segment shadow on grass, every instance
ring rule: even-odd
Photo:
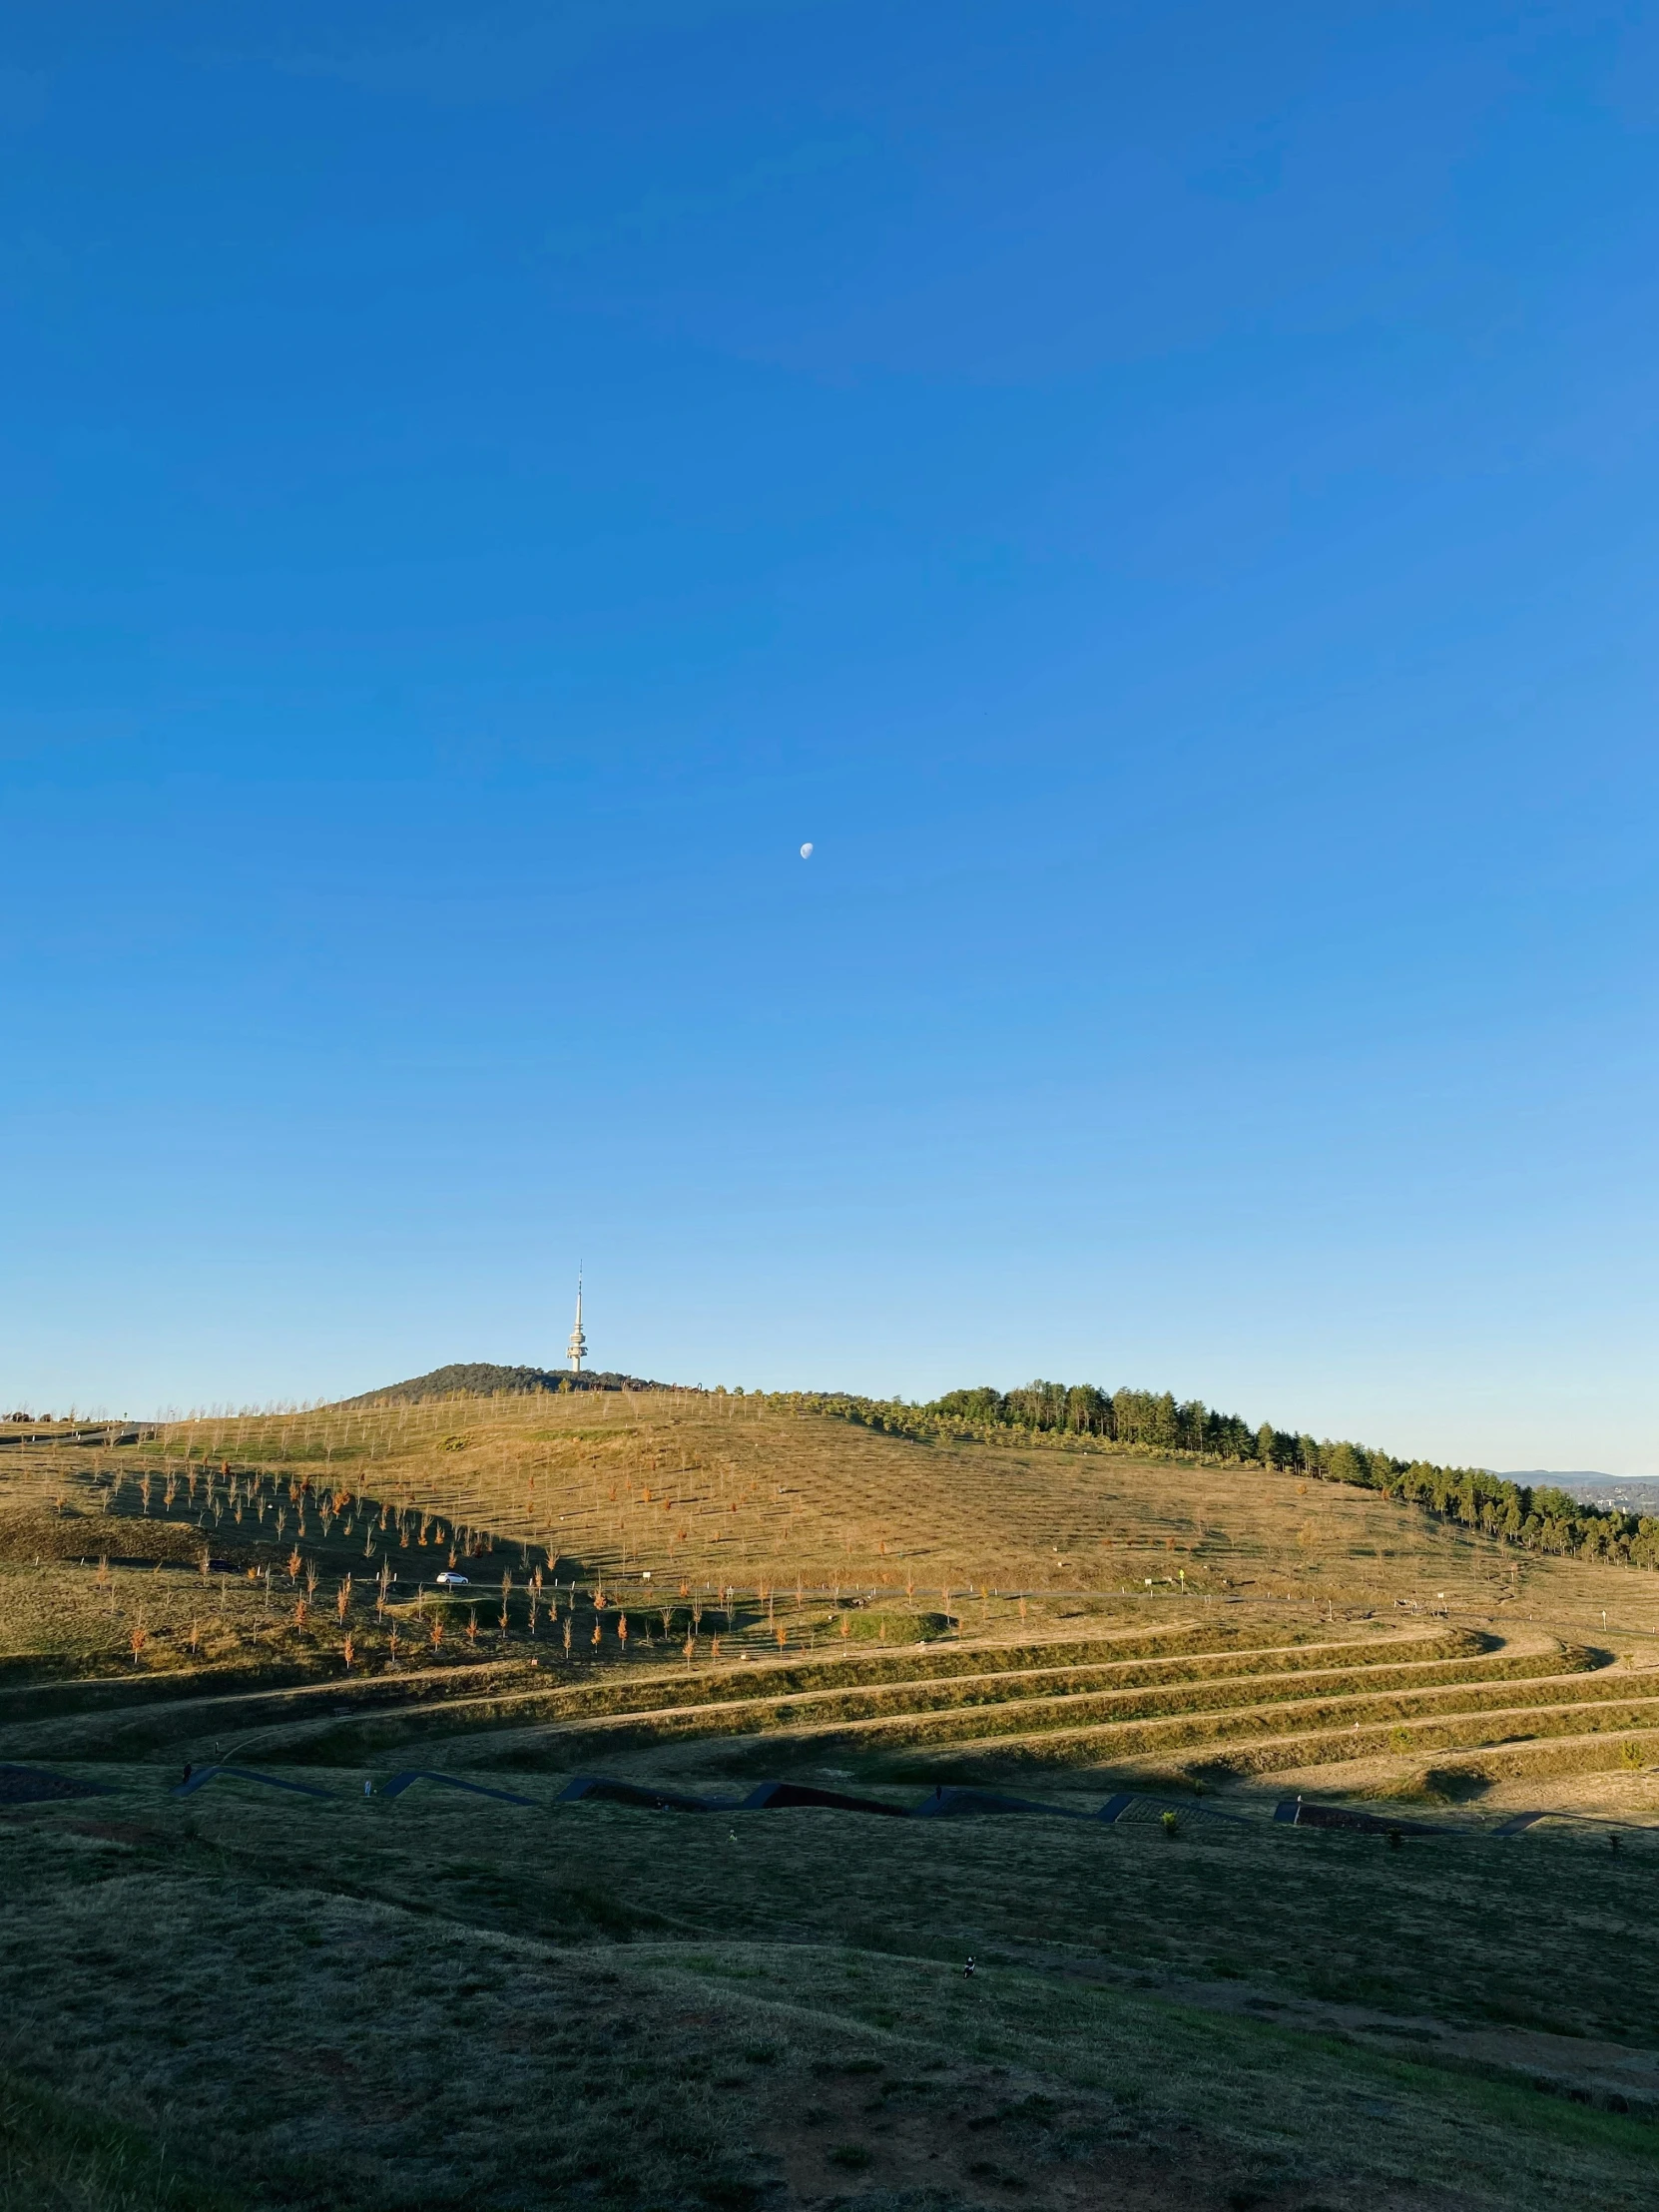
[[[239,2212],[243,2200],[179,2172],[161,2146],[145,2134],[89,2112],[44,2088],[0,2073],[0,2199],[10,2212]]]

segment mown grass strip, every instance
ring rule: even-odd
[[[964,1739],[949,1745],[954,1761],[1006,1757],[1048,1764],[1103,1764],[1155,1754],[1215,1751],[1243,1771],[1264,1774],[1304,1766],[1335,1764],[1390,1752],[1416,1754],[1440,1750],[1481,1749],[1500,1744],[1505,1721],[1527,1739],[1584,1733],[1585,1707],[1578,1704],[1554,1707],[1507,1707],[1462,1718],[1411,1720],[1290,1735],[1270,1733],[1273,1716],[1221,1715],[1224,1725],[1207,1728],[1163,1722]],[[1659,1698],[1608,1706],[1595,1712],[1594,1735],[1618,1736],[1659,1730]]]
[[[756,1701],[747,1709],[663,1708],[598,1726],[585,1719],[519,1732],[515,1752],[538,1740],[573,1757],[576,1749],[676,1741],[732,1732],[742,1722],[750,1734],[781,1734],[871,1751],[985,1741],[1000,1737],[1064,1739],[1085,1733],[1096,1748],[1120,1741],[1124,1749],[1161,1749],[1310,1731],[1296,1723],[1325,1721],[1361,1735],[1382,1726],[1407,1727],[1420,1723],[1425,1708],[1442,1708],[1449,1714],[1516,1711],[1598,1701],[1644,1707],[1650,1700],[1631,1700],[1618,1678],[1556,1674],[1533,1682],[1530,1697],[1513,1679],[1434,1685],[1380,1695],[1286,1697],[1282,1680],[1268,1676],[1225,1688],[1195,1684],[1178,1693],[1089,1693],[1040,1701],[1020,1699],[872,1717],[812,1711],[776,1700]],[[1563,1687],[1589,1685],[1569,1702],[1561,1699]],[[1137,1716],[1135,1702],[1154,1708]]]
[[[1069,1678],[1133,1686],[1247,1675],[1269,1658],[1292,1673],[1315,1672],[1338,1657],[1353,1668],[1407,1665],[1479,1659],[1485,1638],[1454,1630],[1423,1637],[1297,1646],[1236,1640],[1220,1648],[1171,1655],[1162,1636],[1100,1639],[1084,1644],[969,1647],[945,1653],[747,1664],[729,1669],[613,1674],[601,1682],[525,1684],[522,1661],[512,1668],[512,1688],[484,1682],[472,1670],[428,1672],[360,1686],[315,1683],[264,1693],[196,1698],[97,1715],[53,1727],[52,1741],[86,1756],[132,1756],[200,1739],[209,1727],[227,1734],[292,1727],[339,1751],[395,1745],[410,1734],[573,1720],[722,1710],[721,1729],[745,1725],[748,1713],[784,1698],[845,1699],[845,1706],[826,1717],[855,1719],[858,1705],[930,1690],[948,1704],[987,1682],[1019,1695],[1049,1695]],[[338,1728],[335,1707],[342,1696],[350,1704],[349,1732]],[[1081,1664],[1072,1654],[1133,1653]],[[1202,1633],[1194,1629],[1175,1632],[1183,1642]],[[10,1741],[26,1745],[28,1734],[12,1731]]]
[[[597,1716],[590,1707],[565,1708],[523,1698],[470,1701],[463,1707],[301,1724],[284,1737],[267,1737],[268,1749],[280,1742],[306,1747],[310,1756],[343,1757],[405,1742],[412,1736],[534,1726],[537,1711],[549,1725],[591,1726],[604,1719],[650,1723],[665,1717],[684,1724],[700,1721],[717,1733],[795,1731],[845,1723],[1048,1705],[1057,1713],[1087,1709],[1128,1718],[1263,1702],[1265,1693],[1310,1699],[1375,1685],[1405,1687],[1560,1676],[1564,1661],[1560,1650],[1529,1654],[1493,1653],[1479,1657],[1284,1676],[1243,1674],[1218,1680],[1208,1677],[1137,1689],[1092,1690],[1077,1687],[1104,1670],[1057,1670],[1041,1674],[984,1673],[909,1685],[880,1684],[738,1698],[661,1701]]]

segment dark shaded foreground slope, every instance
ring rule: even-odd
[[[7,2204],[110,2212],[129,2203],[403,2210],[447,2204],[708,2207],[865,2203],[1266,2207],[1646,2205],[1658,2140],[1646,1837],[1615,1854],[1571,1836],[1379,1838],[1243,1822],[1184,1826],[983,1820],[891,1822],[821,1810],[784,1811],[738,1826],[604,1803],[558,1806],[552,1781],[523,1785],[529,1806],[441,1791],[365,1798],[352,1774],[312,1769],[335,1795],[315,1800],[224,1781],[204,1797],[172,1799],[173,1775],[105,1766],[109,1795],[23,1807],[0,1819]]]

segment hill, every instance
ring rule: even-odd
[[[483,1396],[655,1389],[665,1386],[624,1375],[602,1372],[547,1371],[523,1366],[505,1366],[487,1363],[458,1363],[338,1402],[351,1407],[415,1403],[457,1396]]]
[[[1642,2206],[1659,2140],[1659,1943],[1644,1905],[1659,1858],[1659,1577],[1614,1559],[1530,1549],[1474,1517],[1293,1464],[1166,1454],[1092,1431],[636,1386],[412,1396],[11,1447],[0,1466],[0,1798],[15,1942],[1,1948],[0,2170],[20,2207],[406,2207],[457,2199],[640,2212],[800,2212],[821,2204],[1191,2208]]]
[[[884,1433],[932,1443],[1012,1442],[1119,1450],[1146,1459],[1175,1459],[1292,1471],[1318,1480],[1362,1487],[1495,1534],[1531,1552],[1612,1559],[1659,1569],[1659,1496],[1637,1481],[1603,1494],[1595,1484],[1536,1480],[1397,1456],[1383,1449],[1246,1421],[1195,1399],[1177,1401],[1172,1393],[1038,1381],[1005,1394],[988,1385],[954,1390],[933,1401],[873,1400],[852,1393],[792,1391],[766,1401],[800,1415],[827,1414]],[[408,1382],[342,1402],[352,1407],[589,1389],[727,1398],[728,1392],[668,1392],[668,1386],[618,1375],[581,1375],[472,1364],[449,1366]]]

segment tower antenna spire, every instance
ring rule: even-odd
[[[588,1348],[583,1331],[582,1314],[582,1290],[583,1282],[582,1265],[579,1263],[574,1325],[570,1336],[567,1350],[570,1369],[573,1374],[580,1374]]]

